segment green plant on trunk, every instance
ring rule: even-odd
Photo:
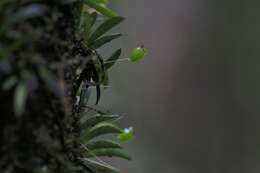
[[[107,6],[108,0],[0,0],[0,7],[0,98],[0,107],[2,118],[0,125],[0,170],[5,173],[81,173],[85,172],[92,173],[118,173],[117,169],[102,161],[100,157],[117,157],[130,160],[130,156],[124,151],[121,143],[126,142],[134,138],[133,127],[121,129],[116,123],[120,116],[108,114],[89,105],[89,99],[92,87],[96,88],[96,104],[98,104],[101,96],[101,86],[108,86],[108,70],[117,62],[128,61],[135,62],[143,59],[147,51],[143,46],[135,48],[128,58],[119,59],[122,51],[120,47],[110,56],[101,56],[98,51],[100,47],[120,37],[121,33],[108,34],[108,32],[125,20]]]

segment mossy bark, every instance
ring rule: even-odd
[[[26,103],[25,111],[18,117],[14,112],[14,95],[17,84],[13,86],[8,90],[0,89],[0,109],[1,113],[0,130],[0,171],[6,173],[63,173],[76,171],[79,164],[76,160],[78,152],[76,143],[69,143],[65,140],[77,135],[78,131],[78,115],[73,113],[73,107],[75,91],[75,69],[86,62],[88,51],[75,36],[75,13],[73,13],[78,2],[58,0],[27,0],[7,1],[3,0],[0,12],[1,29],[0,36],[0,51],[1,55],[0,66],[0,81],[1,87],[11,77],[15,77],[18,83],[22,81],[26,84],[29,93]],[[9,22],[13,19],[16,22]]]

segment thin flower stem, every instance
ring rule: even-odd
[[[123,62],[130,61],[130,58],[124,58],[120,59],[112,61],[106,61],[105,64],[110,63],[119,62]]]

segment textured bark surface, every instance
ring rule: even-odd
[[[0,1],[4,4],[0,10],[0,19],[1,23],[0,40],[0,46],[1,50],[11,50],[1,54],[0,71],[0,79],[1,87],[10,77],[14,77],[20,82],[24,82],[27,86],[29,95],[27,99],[25,112],[19,116],[14,114],[13,104],[15,89],[13,85],[8,91],[4,90],[0,90],[0,110],[1,114],[0,129],[0,166],[1,172],[8,173],[18,172],[21,173],[61,173],[72,172],[76,165],[75,158],[77,154],[77,144],[65,142],[65,136],[72,136],[77,135],[77,119],[76,114],[73,114],[73,106],[74,98],[72,98],[73,92],[75,95],[74,86],[76,77],[75,72],[76,67],[85,63],[88,51],[81,44],[79,40],[75,39],[73,8],[76,4],[70,1],[36,0],[20,0],[14,1]],[[13,17],[15,21],[10,25],[7,24]],[[20,14],[17,19],[17,22],[15,18],[16,14]]]

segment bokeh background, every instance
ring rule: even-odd
[[[115,66],[111,72],[111,87],[103,92],[102,107],[125,116],[121,121],[123,126],[134,126],[136,134],[136,139],[127,144],[127,148],[133,157],[133,161],[129,162],[121,161],[116,161],[122,172],[129,173],[258,173],[260,169],[260,76],[260,19],[260,1],[242,0],[231,1],[223,0],[116,0],[111,2],[111,6],[128,19],[117,29],[125,35],[120,41],[116,42],[115,48],[119,45],[123,46],[124,56],[128,55],[132,48],[142,44],[149,49],[149,54],[145,60],[138,64],[125,63]],[[110,53],[114,50],[104,49],[104,53]]]

